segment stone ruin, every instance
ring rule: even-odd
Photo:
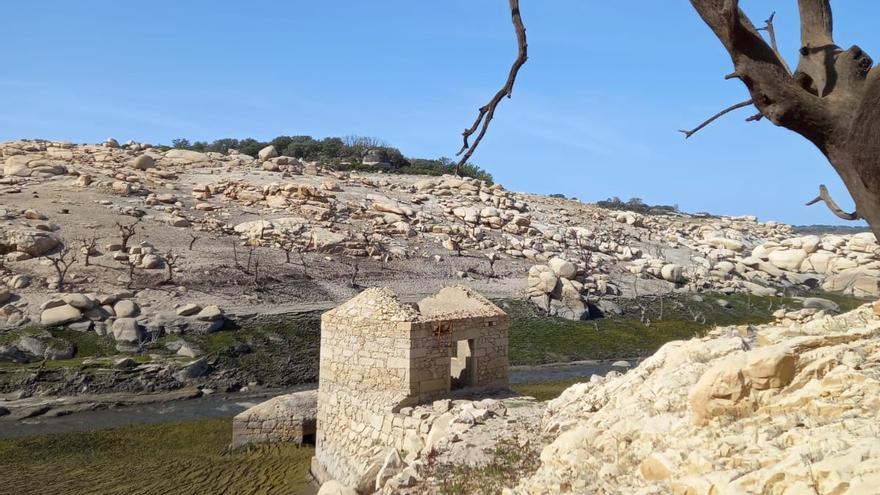
[[[429,425],[405,413],[413,406],[441,398],[508,387],[508,316],[490,301],[468,288],[457,286],[445,288],[415,305],[403,304],[389,289],[369,289],[322,316],[319,385],[317,412],[316,454],[312,462],[312,473],[320,483],[331,479],[366,492],[371,492],[385,453],[392,448],[405,454],[420,450]]]
[[[255,406],[235,416],[233,420],[233,435],[232,448],[239,448],[250,444],[284,442],[289,442],[299,445],[313,441],[316,430],[316,416],[317,390],[309,390],[290,394],[278,396]]]

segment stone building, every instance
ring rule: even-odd
[[[323,315],[322,320],[316,447],[312,470],[318,481],[333,479],[363,491],[370,491],[383,457],[391,447],[405,455],[422,448],[425,425],[416,418],[400,413],[402,409],[439,398],[469,394],[479,390],[504,389],[508,384],[507,332],[508,326],[507,315],[488,300],[467,287],[448,287],[414,305],[402,304],[393,292],[387,289],[368,289],[349,301]]]

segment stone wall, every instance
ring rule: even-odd
[[[470,368],[470,390],[507,387],[507,316],[487,300],[465,288],[447,288],[419,308],[400,303],[392,292],[382,289],[368,289],[353,299],[322,316],[322,322],[316,445],[316,476],[330,477],[362,491],[370,491],[389,447],[405,453],[421,449],[428,425],[419,418],[409,415],[411,406],[450,395],[452,355],[459,341],[470,339],[472,352],[467,361]],[[451,312],[443,305],[450,302],[457,311]]]
[[[255,443],[290,442],[297,444],[303,444],[304,438],[316,434],[316,415],[318,390],[309,390],[275,397],[255,406],[235,416],[233,420],[233,436],[232,447],[236,448]]]

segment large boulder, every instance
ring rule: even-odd
[[[31,335],[23,335],[16,341],[15,346],[28,354],[42,358],[47,348],[47,344],[44,340]]]
[[[214,305],[209,305],[201,310],[196,316],[197,319],[201,321],[211,322],[223,319],[224,315],[222,311],[218,306]]]
[[[152,156],[144,154],[146,155],[141,155],[134,158],[129,161],[129,167],[139,170],[147,170],[155,167],[155,161]]]
[[[190,164],[200,162],[206,162],[210,160],[206,154],[190,150],[176,149],[172,149],[165,153],[164,158],[176,164]]]
[[[346,486],[335,480],[329,480],[321,485],[320,489],[318,490],[317,495],[357,495],[357,491],[354,489]]]
[[[135,318],[119,318],[114,321],[111,330],[112,334],[117,343],[129,344],[136,345],[144,341],[145,333],[142,327],[140,326]]]
[[[671,282],[676,283],[682,282],[684,278],[683,275],[683,270],[682,266],[675,264],[666,264],[661,267],[660,273],[662,278],[667,281]]]
[[[205,375],[210,371],[210,367],[205,358],[199,358],[185,364],[181,370],[174,374],[175,379],[181,382],[190,381]]]
[[[261,236],[273,231],[273,223],[265,220],[255,220],[239,223],[234,227],[234,231],[249,238],[260,238]]]
[[[807,252],[802,249],[777,249],[768,254],[768,261],[774,266],[780,269],[788,271],[797,272],[800,268],[802,264],[807,257]]]
[[[46,309],[41,313],[40,322],[41,324],[47,326],[55,326],[78,321],[82,316],[81,311],[75,307],[68,304],[64,304]]]
[[[48,253],[60,245],[60,240],[55,236],[49,233],[41,231],[13,231],[8,233],[4,244],[9,247],[17,251],[22,252],[34,257],[38,257]]]
[[[852,268],[844,270],[839,273],[827,277],[822,284],[822,289],[831,292],[840,292],[853,295],[857,297],[876,297],[880,296],[880,271],[863,268]]]
[[[113,305],[114,314],[120,318],[131,318],[137,316],[140,312],[140,308],[133,300],[124,299],[117,302]]]
[[[827,299],[815,297],[808,297],[803,300],[802,304],[804,308],[817,309],[825,311],[828,313],[839,313],[840,309],[839,305],[833,301]]]
[[[278,153],[276,149],[272,144],[261,149],[258,153],[258,159],[262,162],[266,161],[272,158],[278,157]]]
[[[81,311],[87,311],[91,309],[95,306],[95,302],[86,295],[77,293],[71,293],[69,294],[64,294],[60,297],[65,303]]]
[[[328,229],[322,228],[316,228],[311,231],[311,239],[312,247],[318,251],[324,253],[329,253],[336,252],[342,249],[342,244],[346,241],[346,236],[341,233],[334,232]]]
[[[572,263],[559,257],[551,259],[548,263],[548,265],[555,275],[561,278],[568,279],[574,279],[577,273],[577,267]]]
[[[535,265],[529,268],[528,279],[529,294],[534,297],[541,296],[553,292],[559,282],[559,279],[550,267],[546,265]]]
[[[73,358],[76,352],[76,347],[71,342],[61,339],[53,339],[46,348],[43,355],[44,358],[50,360],[64,360]]]
[[[13,176],[25,177],[30,176],[32,172],[28,166],[28,164],[33,158],[26,155],[16,155],[6,158],[3,170],[3,175],[8,177]]]

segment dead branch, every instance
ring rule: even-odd
[[[115,224],[120,233],[122,244],[122,249],[127,251],[129,239],[135,235],[136,227],[138,223],[140,223],[141,219],[137,218],[134,223],[128,225],[124,225],[117,222]]]
[[[349,283],[349,287],[355,289],[360,288],[356,280],[359,273],[359,263],[357,259],[353,259],[351,266],[352,270],[350,277]]]
[[[687,139],[707,126],[719,118],[735,110],[746,107],[754,103],[752,99],[735,104],[719,112],[702,123],[692,130],[678,130],[685,135],[685,139]]]
[[[55,270],[58,281],[58,292],[64,292],[64,280],[69,269],[77,260],[76,256],[69,247],[64,247],[54,255],[43,255],[52,265]]]
[[[128,277],[125,287],[129,289],[132,288],[134,281],[134,276],[135,270],[137,266],[130,257],[127,257],[119,262],[127,267]]]
[[[861,219],[860,214],[856,211],[849,213],[843,211],[831,197],[825,185],[824,184],[819,186],[819,196],[807,203],[805,205],[810,206],[820,201],[824,202],[828,208],[833,213],[838,217],[842,219],[852,221]]]
[[[165,264],[168,272],[167,277],[164,283],[172,283],[173,279],[173,274],[174,270],[177,266],[180,256],[174,253],[173,250],[169,249],[164,258]]]
[[[200,237],[196,235],[193,233],[189,233],[190,239],[189,245],[188,246],[188,250],[191,251],[193,250],[193,247],[195,243]]]
[[[454,174],[458,174],[460,168],[469,160],[484,136],[493,117],[497,106],[504,97],[510,98],[518,72],[527,60],[527,46],[526,31],[520,15],[519,0],[509,0],[512,20],[516,35],[518,48],[518,54],[511,67],[506,83],[493,97],[488,104],[480,108],[478,115],[471,127],[463,131],[463,144],[456,156],[464,154],[454,168]],[[479,127],[480,130],[472,145],[467,140],[476,132]]]
[[[97,237],[94,236],[90,238],[82,238],[78,239],[80,246],[80,251],[84,257],[84,266],[90,266],[90,257],[95,251],[97,244]]]
[[[494,264],[498,261],[499,257],[496,252],[491,252],[487,254],[487,258],[489,266],[489,279],[497,277],[495,271]]]
[[[765,22],[765,26],[761,28],[757,28],[758,31],[766,31],[770,40],[771,47],[786,70],[791,74],[791,70],[778,48],[773,21],[776,13],[774,10]]]

